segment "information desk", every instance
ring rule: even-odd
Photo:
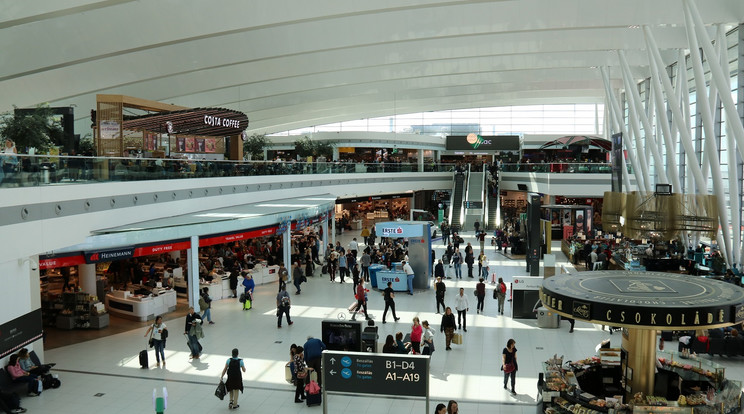
[[[397,292],[403,292],[408,291],[407,276],[405,272],[401,271],[381,270],[375,271],[376,277],[376,284],[378,289],[382,290],[387,288],[387,282],[392,282],[392,289]]]
[[[106,294],[105,301],[106,308],[108,312],[124,318],[142,321],[153,320],[157,316],[176,310],[176,290],[168,289],[159,290],[154,288],[152,292],[158,296],[133,295],[128,291],[114,291]]]

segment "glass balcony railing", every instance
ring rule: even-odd
[[[507,172],[530,172],[553,173],[611,173],[611,163],[534,163],[511,163],[502,165],[502,171]]]
[[[64,156],[32,155],[19,155],[11,156],[0,154],[0,187],[18,187],[118,181],[137,181],[175,179],[250,176],[328,174],[419,172],[418,163],[373,163],[329,162],[323,163],[256,161],[214,161],[198,160]],[[454,163],[424,163],[422,172],[453,172],[456,167]]]

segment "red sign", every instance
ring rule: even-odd
[[[39,269],[50,269],[63,267],[76,266],[85,263],[85,257],[81,254],[77,254],[73,256],[69,256],[39,259]]]
[[[263,236],[272,235],[276,233],[278,226],[244,232],[201,238],[199,241],[199,246],[202,247],[233,242],[236,241],[249,239]]]
[[[151,255],[160,254],[170,252],[183,250],[190,249],[191,245],[190,241],[182,241],[178,242],[173,242],[165,244],[154,245],[150,246],[136,247],[134,253],[134,257],[146,256]]]

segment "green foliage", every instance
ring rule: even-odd
[[[20,153],[28,148],[33,147],[40,152],[46,152],[51,147],[55,145],[62,145],[63,139],[63,129],[54,120],[52,112],[48,106],[38,106],[32,115],[24,115],[16,116],[10,112],[3,114],[0,120],[0,134],[3,138],[13,140]]]
[[[335,146],[335,142],[326,142],[312,141],[306,135],[304,137],[294,142],[296,154],[303,158],[310,156],[316,158],[322,155],[329,159],[331,159],[333,155],[333,149]]]
[[[271,147],[271,141],[267,138],[265,134],[254,134],[246,138],[246,139],[243,143],[243,150],[245,155],[251,154],[251,159],[256,160],[263,159],[264,154],[264,150]]]
[[[91,134],[87,134],[81,138],[79,142],[79,150],[78,155],[87,154],[95,154],[96,151],[93,139]]]

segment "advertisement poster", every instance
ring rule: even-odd
[[[196,151],[201,153],[205,152],[205,140],[203,139],[196,139]]]
[[[177,151],[180,152],[184,152],[186,151],[186,147],[185,138],[178,138],[176,139],[177,147]]]
[[[186,148],[185,151],[188,152],[194,152],[196,147],[195,138],[191,137],[192,138],[186,138],[185,141]]]
[[[205,143],[205,152],[210,153],[214,153],[216,150],[216,140],[212,138],[204,139]]]
[[[115,121],[110,121],[106,120],[100,122],[100,138],[105,139],[115,139],[120,137],[120,124]]]
[[[585,222],[584,211],[582,210],[576,210],[575,214],[576,214],[575,228],[577,233],[585,230]]]
[[[144,136],[144,142],[145,140],[144,146],[147,150],[154,151],[152,150],[157,150],[157,138],[156,134],[152,133],[148,133],[146,132]]]
[[[567,209],[564,209],[562,214],[563,218],[563,225],[566,226],[572,226],[571,210]]]

